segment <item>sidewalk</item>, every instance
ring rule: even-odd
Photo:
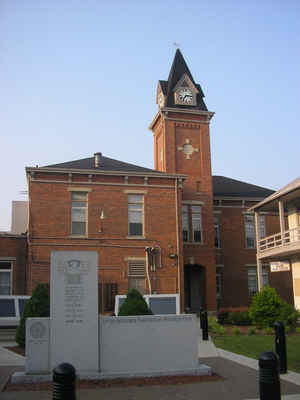
[[[212,367],[214,372],[224,378],[223,380],[180,385],[168,385],[136,387],[124,387],[93,389],[88,389],[77,391],[77,400],[97,400],[108,397],[112,400],[133,400],[141,398],[144,400],[155,400],[159,399],[164,400],[199,400],[199,398],[206,399],[238,400],[259,399],[258,384],[258,361],[219,349],[216,349],[211,341],[203,342],[199,336],[199,355],[201,362]],[[281,376],[281,387],[282,399],[287,400],[300,400],[300,374],[290,373],[285,376]],[[9,351],[0,347],[0,376],[2,377],[10,375],[12,371],[22,370],[22,362],[24,365],[24,358],[17,355],[8,355]],[[44,391],[22,391],[18,392],[2,392],[0,395],[1,400],[44,400],[52,398],[52,393]],[[5,366],[6,359],[10,362],[14,359],[18,363],[16,367],[12,366]]]

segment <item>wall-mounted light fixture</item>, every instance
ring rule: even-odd
[[[105,218],[104,210],[102,210],[100,214],[100,221],[99,228],[99,232],[103,232],[103,221]]]

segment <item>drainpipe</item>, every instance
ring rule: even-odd
[[[176,219],[176,231],[177,249],[177,259],[178,277],[178,289],[179,299],[181,299],[180,282],[180,258],[179,239],[179,232],[178,213],[178,181],[176,177],[175,184],[175,201]]]
[[[146,252],[146,274],[149,287],[149,292],[150,296],[152,294],[152,290],[150,278],[149,273],[149,252],[151,251],[151,247],[147,247],[145,248]]]

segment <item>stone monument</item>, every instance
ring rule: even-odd
[[[78,372],[87,373],[99,370],[99,355],[97,350],[99,346],[98,317],[98,254],[94,251],[51,251],[51,274],[50,317],[51,321],[50,336],[50,362],[51,368],[55,368],[59,364],[63,362],[71,363],[75,367]]]

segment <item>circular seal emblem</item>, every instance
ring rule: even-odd
[[[44,324],[40,322],[34,322],[30,328],[30,334],[32,338],[36,339],[40,339],[44,337],[46,332],[46,329]]]

